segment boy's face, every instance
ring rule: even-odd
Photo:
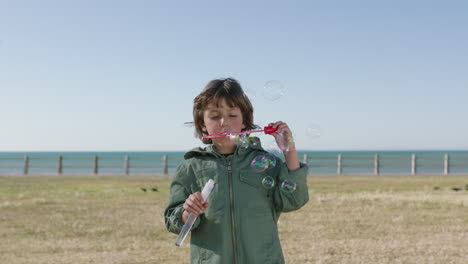
[[[217,107],[215,103],[211,102],[205,110],[204,109],[203,116],[204,124],[201,124],[202,130],[208,134],[222,133],[229,132],[239,132],[246,127],[243,123],[243,119],[242,114],[240,108],[236,107],[232,108],[226,103],[225,99],[221,99]],[[219,139],[213,139],[213,142],[222,141],[229,140],[229,138],[223,138]]]

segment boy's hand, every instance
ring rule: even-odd
[[[209,204],[205,202],[202,197],[201,192],[197,192],[192,194],[188,197],[183,205],[183,207],[187,213],[189,214],[191,213],[197,216],[197,215],[201,214],[207,209],[208,205]]]
[[[287,141],[288,147],[288,150],[284,153],[285,155],[285,160],[289,171],[294,171],[300,168],[300,164],[298,158],[297,152],[295,148],[295,144],[293,138],[292,133],[288,125],[281,121],[279,121],[274,123],[270,123],[269,126],[271,126],[277,129],[277,132],[271,134],[274,136],[278,144],[278,139],[282,137],[278,137],[278,136],[281,132],[283,136]]]
[[[278,135],[278,134],[282,134],[283,136],[287,141],[290,145],[294,142],[291,130],[287,124],[281,121],[276,121],[278,122],[267,124],[270,126],[277,129],[278,130],[270,135],[273,135],[276,139]]]

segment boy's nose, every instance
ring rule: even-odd
[[[220,123],[221,121],[221,126],[224,127],[228,127],[229,124],[228,119],[223,117],[222,119],[221,117]]]

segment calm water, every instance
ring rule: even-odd
[[[24,157],[29,156],[29,166],[28,175],[58,175],[58,157],[62,155],[62,175],[92,175],[94,171],[94,157],[98,156],[98,174],[103,175],[125,175],[125,156],[129,157],[129,175],[148,175],[163,174],[163,156],[168,155],[168,171],[172,174],[182,161],[184,152],[32,152],[28,153],[22,152],[0,152],[0,175],[22,175],[24,168]],[[449,154],[449,174],[468,174],[468,151],[305,151],[300,151],[299,156],[300,160],[304,162],[304,153],[308,157],[307,161],[310,168],[309,173],[313,175],[326,174],[337,175],[337,160],[338,154],[342,154],[342,173],[346,175],[359,174],[374,174],[374,155],[379,154],[380,174],[411,174],[411,155],[416,154],[416,174],[444,175],[444,154]]]

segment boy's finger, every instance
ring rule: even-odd
[[[278,122],[273,122],[275,123],[269,123],[268,126],[270,126],[274,128],[277,128]]]
[[[200,193],[195,193],[191,195],[190,194],[188,201],[185,202],[192,207],[194,209],[200,212],[201,213],[203,209],[203,202]]]
[[[278,129],[278,127],[284,122],[280,121],[278,121],[272,126]]]
[[[193,201],[199,204],[200,205],[204,202],[202,196],[200,192],[198,192],[191,195]]]
[[[190,212],[197,215],[201,214],[203,211],[204,210],[199,207],[195,206],[190,206],[192,207],[189,207]]]
[[[198,216],[198,214],[197,210],[193,208],[193,207],[188,204],[184,204],[183,206],[184,210],[188,212],[189,213],[193,214],[197,214]]]
[[[194,202],[192,207],[198,211],[200,214],[203,210],[203,205],[200,201],[196,201]]]
[[[203,198],[200,192],[197,192],[196,195],[197,198],[201,203],[204,202]]]

